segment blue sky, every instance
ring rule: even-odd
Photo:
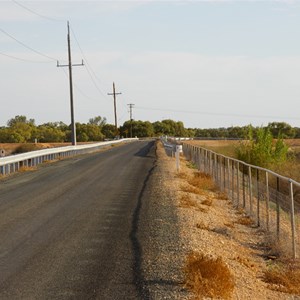
[[[37,124],[52,121],[70,122],[69,93],[67,68],[56,68],[56,60],[63,64],[67,62],[67,19],[71,27],[71,42],[73,63],[85,62],[85,67],[73,67],[75,114],[75,119],[80,122],[87,122],[89,118],[99,115],[106,117],[109,123],[114,122],[112,97],[106,95],[112,91],[112,81],[116,83],[117,91],[123,92],[117,99],[118,121],[120,125],[129,118],[127,103],[135,103],[133,114],[135,119],[155,121],[169,118],[183,121],[186,126],[202,128],[240,126],[251,124],[256,126],[265,125],[269,122],[286,122],[294,126],[300,126],[299,106],[300,92],[300,1],[287,0],[267,1],[210,0],[202,1],[43,1],[1,0],[0,5],[0,56],[1,102],[0,127],[17,114],[36,119]],[[36,52],[24,47],[22,43]]]

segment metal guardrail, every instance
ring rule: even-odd
[[[89,153],[94,152],[105,146],[119,143],[124,142],[128,142],[137,141],[137,138],[127,139],[123,139],[98,143],[81,145],[73,146],[69,146],[47,149],[40,150],[4,157],[0,157],[0,175],[7,175],[11,173],[17,172],[20,168],[25,167],[33,167],[44,162],[53,160],[85,153]]]
[[[183,151],[186,158],[194,163],[198,170],[208,174],[212,177],[217,186],[224,192],[237,208],[243,208],[257,225],[263,227],[269,234],[269,238],[279,251],[295,258],[298,257],[300,245],[300,183],[290,178],[285,177],[270,170],[245,163],[245,162],[222,155],[215,152],[199,146],[196,146],[183,142]]]

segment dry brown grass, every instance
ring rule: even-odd
[[[241,264],[242,264],[248,268],[252,268],[251,269],[255,267],[255,265],[247,258],[239,256],[235,257],[233,260],[237,261]]]
[[[183,184],[185,185],[181,185],[180,190],[183,192],[194,194],[202,195],[203,193],[203,191],[196,187],[189,185]]]
[[[195,199],[193,199],[191,195],[188,193],[184,193],[186,194],[182,194],[179,199],[179,207],[184,208],[194,208],[204,213],[206,213],[208,212],[207,208],[205,208],[201,207],[200,202]]]
[[[184,193],[186,194],[181,195],[180,199],[179,200],[179,206],[183,208],[199,207],[198,206],[198,205],[197,201],[190,196],[191,195]]]
[[[270,265],[268,269],[264,271],[264,281],[270,284],[270,288],[286,293],[300,295],[300,265],[298,261],[298,263],[292,262],[282,262],[284,263]]]
[[[217,190],[215,184],[212,179],[211,176],[202,172],[194,172],[193,176],[188,178],[187,180],[189,184],[196,187],[200,189],[211,191],[215,191]]]
[[[197,222],[196,227],[199,229],[206,230],[210,230],[210,227],[202,221],[198,221],[200,222]]]
[[[202,253],[193,252],[188,255],[186,265],[184,269],[185,274],[186,278],[186,287],[194,292],[195,296],[195,299],[202,299],[205,297],[226,299],[230,299],[232,295],[234,287],[234,280],[232,274],[227,266],[220,257],[216,258],[211,257]]]
[[[217,192],[216,193],[215,197],[220,200],[229,200],[228,195],[224,192],[219,191]]]
[[[200,203],[203,204],[201,205],[212,206],[213,202],[211,198],[207,198],[205,199]]]
[[[19,172],[28,172],[37,170],[37,167],[35,166],[30,167],[28,166],[23,166],[19,168]]]
[[[178,178],[187,180],[188,178],[188,174],[186,173],[181,171],[181,172],[178,173],[174,176]]]
[[[235,223],[247,226],[250,226],[254,224],[254,221],[248,216],[242,216],[240,217],[239,217],[237,221]]]
[[[225,222],[224,225],[225,226],[229,228],[235,228],[235,227],[234,223],[230,222]]]
[[[278,239],[277,235],[275,233],[271,233],[265,234],[264,243],[265,248],[267,249],[265,254],[266,258],[271,259],[277,259],[279,258],[283,260],[292,257],[292,253],[290,245],[291,244],[287,242],[286,238],[288,237],[289,233],[286,233],[282,232],[281,237]]]

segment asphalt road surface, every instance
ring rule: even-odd
[[[19,174],[0,182],[0,299],[151,299],[150,295],[143,285],[144,278],[141,269],[143,240],[147,237],[147,232],[143,232],[143,239],[138,239],[140,214],[148,188],[148,184],[155,167],[155,155],[154,142],[144,142],[140,141],[113,148],[107,151],[75,157],[43,166],[36,171]]]

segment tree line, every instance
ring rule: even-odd
[[[165,135],[178,137],[221,138],[229,138],[242,139],[247,138],[250,127],[253,136],[256,136],[261,127],[246,126],[240,127],[238,126],[226,128],[213,128],[209,129],[191,128],[185,128],[184,123],[180,121],[176,121],[169,119],[153,122],[137,120],[127,121],[117,129],[112,124],[108,124],[105,117],[97,116],[91,119],[86,123],[76,123],[76,133],[78,142],[82,142],[101,141],[107,139],[113,139],[117,137],[151,137],[155,137]],[[19,115],[7,121],[7,126],[0,127],[0,143],[28,143],[37,141],[40,142],[71,142],[71,126],[61,122],[50,122],[39,125],[35,125],[35,120],[22,115]],[[271,122],[266,127],[274,137],[291,138],[300,138],[300,128],[292,126],[284,122]]]

